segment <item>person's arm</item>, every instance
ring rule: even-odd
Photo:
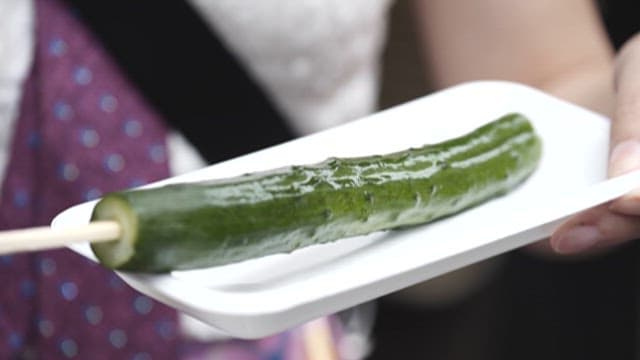
[[[589,0],[549,0],[527,1],[499,0],[414,0],[424,57],[434,87],[439,88],[465,81],[481,79],[500,79],[521,82],[542,89],[560,97],[609,115],[612,102],[612,66],[613,52],[594,3]]]
[[[551,239],[551,245],[558,253],[581,253],[587,250],[606,248],[627,241],[640,238],[640,187],[630,193],[614,201],[582,213],[570,219],[555,232]],[[640,168],[640,33],[624,45],[617,58],[616,65],[616,103],[611,131],[611,152],[609,166],[609,176],[613,177]]]
[[[431,87],[437,90],[462,82],[476,80],[509,80],[527,84],[610,116],[613,100],[613,50],[594,4],[588,0],[549,0],[527,1],[499,0],[414,0],[414,8],[418,21],[418,37]],[[430,305],[439,305],[453,302],[471,292],[500,266],[500,257],[473,266],[467,267],[398,293],[410,301]],[[552,254],[548,240],[529,247],[545,254]]]
[[[436,88],[476,79],[501,79],[521,82],[541,89],[564,99],[613,117],[612,144],[617,144],[629,138],[640,140],[640,127],[632,123],[635,115],[640,113],[640,93],[640,75],[631,58],[638,62],[640,46],[627,46],[618,60],[619,69],[618,104],[614,105],[613,76],[614,52],[593,0],[551,0],[529,1],[492,0],[482,1],[460,0],[414,0],[419,18],[419,26],[425,58]],[[544,241],[531,245],[528,249],[546,255],[556,252],[571,253],[590,246],[599,239],[606,243],[619,242],[640,235],[640,222],[629,216],[640,215],[640,193],[630,195],[614,203],[617,212],[611,211],[608,205],[596,208],[571,219],[557,230],[550,242]],[[640,167],[640,152],[633,154],[631,146],[623,145],[613,153],[610,175],[621,173],[621,168]]]

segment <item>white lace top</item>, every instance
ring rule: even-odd
[[[33,54],[32,40],[33,8],[31,1],[19,0],[0,0],[0,179],[3,178],[4,171],[9,155],[10,138],[14,121],[17,115],[18,102],[20,98],[22,81],[26,76]]]
[[[273,0],[269,1],[251,0],[189,0],[211,27],[237,56],[290,122],[291,126],[300,134],[306,134],[364,116],[374,110],[378,86],[378,70],[386,26],[386,16],[392,0]],[[32,55],[33,3],[27,0],[1,0],[0,5],[0,178],[2,178],[8,155],[9,137],[16,115],[16,103],[20,97],[21,84],[27,73]],[[179,173],[205,165],[197,154],[178,133],[169,138],[172,172]]]
[[[306,134],[363,116],[374,110],[378,86],[378,65],[384,39],[387,12],[391,0],[274,0],[268,1],[246,0],[189,0],[247,67],[257,80],[271,95],[274,102],[289,119],[293,127],[301,134]]]

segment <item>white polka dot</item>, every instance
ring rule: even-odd
[[[69,281],[62,284],[61,283],[60,290],[61,294],[63,298],[69,301],[73,300],[77,297],[78,293],[78,288],[76,284],[72,282]]]
[[[131,120],[127,120],[124,124],[124,131],[126,135],[133,138],[138,137],[142,134],[142,125],[140,121],[133,119],[129,119]]]
[[[10,265],[13,261],[13,256],[11,255],[1,255],[0,258],[0,265]]]
[[[136,297],[134,301],[134,309],[140,314],[144,315],[149,314],[153,307],[153,302],[149,297],[140,295],[142,296],[140,296]]]
[[[123,156],[119,154],[111,154],[106,157],[105,161],[105,165],[107,169],[113,172],[118,172],[123,170],[125,166],[125,162]]]
[[[36,130],[32,130],[27,137],[27,144],[29,148],[35,149],[39,148],[42,142],[42,138],[40,132]]]
[[[144,179],[136,178],[134,179],[132,179],[129,183],[129,187],[136,188],[134,187],[139,187],[148,183]]]
[[[43,275],[45,275],[49,276],[55,273],[56,269],[56,264],[54,260],[49,258],[45,258],[40,261],[40,270]]]
[[[174,328],[172,323],[168,321],[160,321],[155,325],[155,329],[158,335],[165,339],[171,339],[174,335]]]
[[[112,274],[109,280],[109,286],[112,288],[117,290],[125,287],[125,284],[123,280],[118,276],[114,274]]]
[[[85,311],[85,317],[90,324],[95,325],[99,324],[102,321],[103,317],[103,313],[100,307],[96,306],[89,306]]]
[[[115,347],[119,349],[123,348],[126,344],[128,339],[126,334],[123,330],[119,329],[113,329],[109,334],[109,340],[111,344]]]
[[[16,332],[12,332],[9,336],[8,338],[8,342],[11,348],[14,349],[20,348],[23,345],[24,341],[22,335]]]
[[[33,297],[36,293],[37,289],[35,284],[33,281],[29,280],[23,280],[20,285],[20,291],[21,295],[25,298],[29,298]]]
[[[77,344],[74,340],[70,339],[64,339],[60,344],[60,349],[63,354],[68,358],[72,358],[76,356],[78,353],[78,348]]]
[[[99,105],[100,109],[106,112],[111,113],[117,110],[118,106],[118,102],[117,98],[112,95],[108,94],[106,94],[101,97],[99,101]]]
[[[73,108],[67,103],[63,101],[59,101],[54,104],[53,111],[54,115],[57,119],[66,121],[72,118],[74,114]]]
[[[69,163],[65,163],[60,166],[60,174],[63,179],[70,182],[74,181],[78,178],[79,174],[79,170],[77,166],[75,164]]]
[[[25,207],[29,204],[30,200],[30,196],[28,191],[24,189],[18,189],[14,191],[13,198],[13,203],[16,207],[20,208],[24,208]]]
[[[52,40],[49,44],[49,52],[54,55],[56,56],[60,56],[64,55],[67,49],[67,44],[61,39],[57,38]]]
[[[75,82],[80,85],[86,85],[90,83],[92,79],[93,75],[91,71],[86,67],[82,66],[75,69],[73,73],[73,77]]]
[[[54,331],[54,326],[52,322],[48,320],[40,320],[38,323],[38,329],[41,335],[45,337],[50,337],[53,335]]]
[[[84,146],[88,148],[92,148],[96,147],[99,143],[100,142],[100,138],[98,132],[92,129],[85,129],[80,131],[80,141]]]
[[[147,353],[137,353],[133,356],[132,360],[150,360],[152,359],[150,355]]]
[[[156,163],[164,163],[166,160],[166,156],[165,147],[162,145],[154,145],[149,148],[149,155],[152,161]]]
[[[90,188],[92,189],[88,189],[85,193],[85,199],[88,200],[93,200],[99,198],[101,195],[102,197],[102,191],[96,188]]]

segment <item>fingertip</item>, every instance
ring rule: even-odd
[[[587,250],[595,246],[595,245],[602,237],[597,227],[592,225],[579,225],[570,228],[564,229],[553,234],[550,240],[551,247],[557,254],[576,254]]]

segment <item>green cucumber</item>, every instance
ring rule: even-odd
[[[541,141],[527,118],[520,114],[508,114],[481,127],[466,135],[440,143],[389,154],[354,158],[331,158],[315,165],[297,166],[222,180],[168,185],[162,187],[111,193],[98,202],[92,214],[92,221],[115,220],[121,224],[122,234],[118,240],[92,244],[92,249],[101,263],[110,268],[128,271],[161,272],[216,266],[277,253],[288,253],[302,247],[384,230],[421,224],[456,213],[494,197],[504,194],[526,179],[535,170],[541,155]]]

